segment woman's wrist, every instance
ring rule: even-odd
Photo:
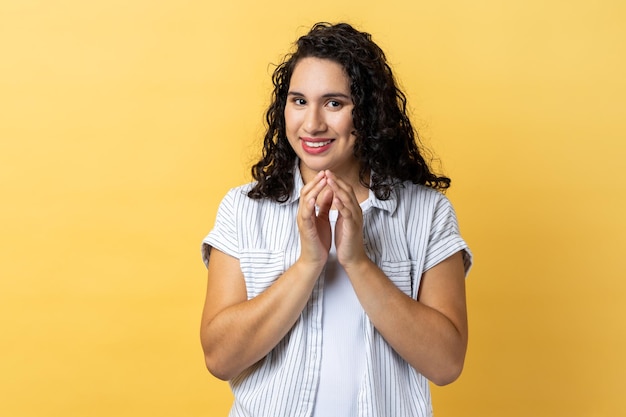
[[[303,260],[301,256],[291,267],[299,278],[316,280],[321,273],[327,261],[309,261]]]
[[[350,262],[343,263],[342,265],[344,269],[349,277],[358,277],[368,273],[369,270],[373,267],[377,268],[377,266],[371,261],[367,255],[363,254],[364,255]]]

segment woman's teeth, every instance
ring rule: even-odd
[[[319,142],[309,142],[305,141],[305,144],[307,147],[316,148],[328,145],[329,144],[333,141],[331,140],[327,140],[329,141]]]

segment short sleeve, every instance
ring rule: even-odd
[[[202,240],[201,251],[203,262],[208,266],[210,252],[213,247],[235,258],[240,258],[237,234],[237,224],[234,194],[236,190],[231,190],[223,199],[219,206],[214,226],[207,236]]]
[[[459,251],[463,251],[463,259],[466,276],[470,269],[473,261],[472,254],[468,246],[460,234],[456,214],[449,200],[443,194],[437,203],[433,214],[428,246],[425,261],[424,270],[428,270]]]

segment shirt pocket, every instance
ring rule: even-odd
[[[285,271],[285,255],[284,251],[273,251],[262,249],[249,249],[243,251],[240,256],[240,266],[245,279],[247,291],[248,299],[254,298],[272,285]]]
[[[414,297],[413,285],[414,263],[410,260],[396,260],[392,261],[384,260],[380,264],[380,268],[391,281],[403,292],[410,297]]]

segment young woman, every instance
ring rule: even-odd
[[[268,124],[261,160],[251,168],[255,182],[231,190],[221,203],[213,229],[203,242],[203,255],[208,268],[208,285],[201,326],[201,339],[208,370],[218,378],[230,381],[235,399],[230,416],[316,416],[431,416],[429,381],[442,386],[455,380],[462,371],[468,338],[464,279],[471,264],[471,254],[459,233],[455,212],[441,191],[449,187],[450,179],[433,173],[421,153],[406,108],[405,95],[398,89],[384,54],[368,35],[348,25],[319,23],[297,41],[296,48],[274,72],[273,100],[265,116]]]

